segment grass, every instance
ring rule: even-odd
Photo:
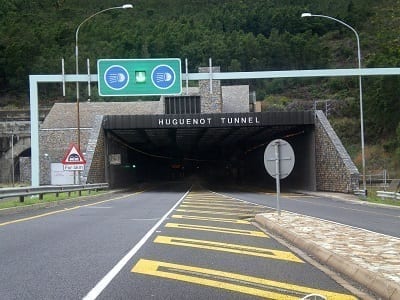
[[[97,195],[104,193],[104,191],[91,191],[89,194],[89,191],[82,191],[81,196],[80,197],[78,191],[75,192],[71,192],[70,194],[67,192],[63,193],[59,193],[58,197],[56,197],[56,194],[46,194],[43,196],[43,200],[39,200],[39,197],[25,197],[25,198],[24,202],[20,202],[19,199],[15,199],[7,201],[0,202],[0,209],[10,208],[24,206],[32,205],[36,204],[53,202],[63,200],[72,199],[85,196],[92,195],[90,196]]]
[[[368,194],[367,201],[373,203],[385,204],[397,206],[400,206],[400,201],[398,200],[388,199],[384,199],[382,198],[377,196],[377,192],[378,190],[382,190],[382,188],[372,187],[368,187]]]

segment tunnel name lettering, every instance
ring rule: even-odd
[[[197,126],[220,125],[234,125],[253,124],[257,125],[261,123],[257,116],[242,116],[240,117],[220,117],[215,119],[210,117],[200,118],[158,118],[158,126],[165,127],[188,126]]]
[[[219,118],[221,119],[221,124],[260,124],[258,117],[254,117],[251,116],[247,117],[226,117],[228,118],[223,117]]]
[[[188,125],[204,125],[208,124],[209,125],[211,124],[212,118],[160,118],[158,121],[158,125],[161,126],[169,126]]]

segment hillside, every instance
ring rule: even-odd
[[[213,57],[213,64],[221,66],[221,71],[242,71],[329,68],[351,68],[357,66],[355,35],[347,28],[335,22],[321,18],[300,18],[301,13],[306,12],[328,15],[344,21],[357,29],[360,36],[363,67],[397,67],[400,62],[400,32],[399,2],[395,0],[374,1],[370,0],[339,0],[335,1],[287,0],[175,0],[163,1],[149,0],[145,1],[134,1],[134,8],[130,10],[112,10],[97,16],[82,26],[79,35],[80,72],[86,73],[86,58],[91,59],[91,73],[96,73],[96,60],[100,58],[121,58],[176,57],[189,60],[189,72],[195,72],[199,66],[207,66],[209,57]],[[28,106],[28,74],[59,74],[61,69],[61,57],[65,59],[66,73],[75,73],[75,32],[79,24],[88,17],[103,9],[123,4],[114,0],[83,1],[71,0],[43,0],[39,1],[9,0],[0,2],[0,106]],[[268,110],[309,109],[312,102],[329,100],[330,119],[353,156],[357,158],[359,146],[359,115],[358,82],[356,78],[306,79],[252,80],[246,81],[257,94],[257,100],[264,100],[264,108]],[[390,163],[369,163],[370,169],[381,169],[389,164],[392,169],[399,169],[398,163],[400,156],[399,77],[363,78],[365,137],[367,145],[380,145],[368,161],[374,157],[388,155]],[[59,84],[42,86],[40,90],[41,103],[48,104],[61,97]],[[74,101],[75,92],[74,85],[68,85],[65,101]],[[105,101],[94,96],[94,101]]]

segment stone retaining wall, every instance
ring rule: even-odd
[[[199,91],[201,98],[201,113],[205,114],[210,113],[222,113],[222,97],[221,84],[219,80],[212,80],[212,93],[210,93],[210,80],[199,80]],[[199,73],[208,73],[211,69],[207,67],[199,67]],[[212,67],[212,73],[220,72],[220,67]]]
[[[98,115],[95,119],[93,128],[88,143],[86,150],[86,164],[84,173],[82,181],[86,183],[101,183],[106,182],[105,173],[105,142],[104,133],[102,127],[103,115]]]
[[[359,189],[359,180],[360,174],[340,140],[322,111],[316,111],[315,134],[316,144],[315,158],[317,185],[317,191],[325,191],[342,192],[347,193]]]

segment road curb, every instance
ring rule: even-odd
[[[336,271],[345,275],[357,282],[384,299],[395,300],[400,300],[400,285],[384,277],[378,273],[370,271],[351,262],[347,259],[320,246],[314,242],[308,241],[292,232],[286,229],[275,222],[270,220],[262,214],[258,214],[255,218],[256,222],[264,228],[284,238],[303,251],[315,257],[321,262],[336,270]]]

